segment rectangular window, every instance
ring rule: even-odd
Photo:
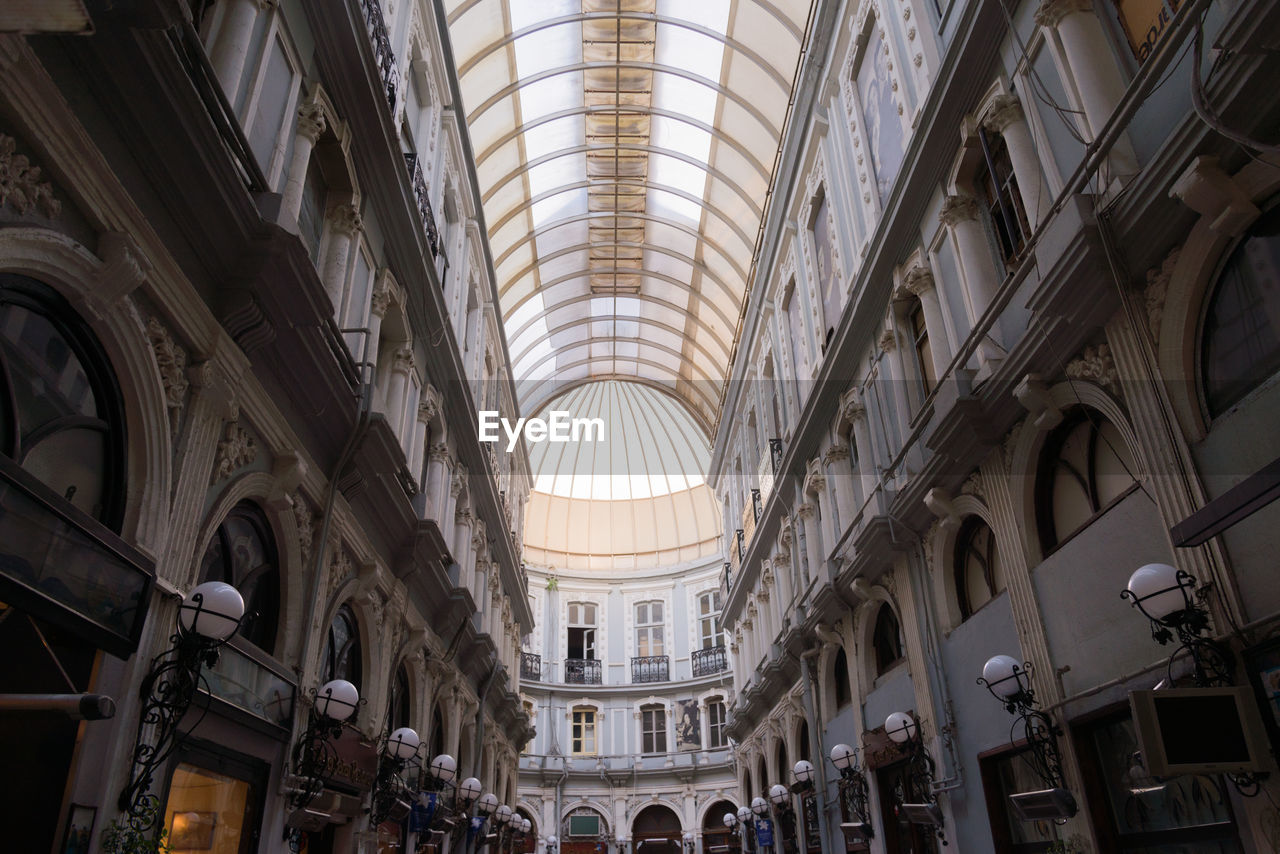
[[[899,117],[896,90],[898,85],[891,79],[889,49],[882,39],[874,17],[869,16],[865,32],[869,33],[866,47],[856,73],[856,87],[861,109],[878,195],[882,203],[887,199],[904,157],[904,145],[902,125]]]
[[[273,38],[260,82],[260,86],[249,122],[248,141],[260,167],[270,182],[278,160],[282,158],[281,131],[294,91],[295,76],[282,41],[278,38]]]
[[[576,755],[594,755],[596,751],[596,713],[594,709],[575,709],[572,714],[572,752]]]
[[[312,157],[309,163],[304,183],[298,222],[300,235],[314,264],[319,266],[319,255],[326,209],[327,186],[317,158]]]
[[[663,655],[663,603],[659,601],[638,603],[635,609],[636,657],[659,656]]]
[[[726,709],[724,703],[717,698],[708,702],[707,707],[707,712],[709,728],[709,736],[708,747],[712,749],[727,747],[727,739],[725,735],[726,715]]]
[[[791,344],[792,368],[798,377],[804,377],[807,372],[807,362],[805,346],[805,326],[802,312],[801,297],[793,279],[786,288],[783,300],[787,318],[787,335]]]
[[[178,760],[173,769],[164,810],[164,828],[167,832],[169,846],[176,851],[238,852],[255,849],[261,819],[262,801],[266,788],[267,768],[246,756],[243,760],[223,751],[186,744],[179,748]]]
[[[978,133],[985,164],[978,171],[976,182],[983,194],[987,215],[1000,256],[1007,270],[1014,269],[1021,257],[1030,228],[1006,143],[1000,134],[987,134],[985,128],[979,127]]]
[[[702,650],[724,645],[723,641],[720,620],[721,605],[719,590],[701,594],[699,598],[699,632]]]
[[[571,659],[595,660],[596,656],[596,606],[592,603],[570,603],[568,607],[568,644],[567,657]]]
[[[666,714],[663,707],[642,707],[642,752],[648,754],[663,753],[667,752]]]
[[[918,300],[914,303],[909,316],[912,337],[917,363],[925,394],[929,394],[936,384],[937,380],[935,374],[928,332],[926,327],[922,305]]]

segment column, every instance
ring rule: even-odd
[[[966,304],[971,324],[976,325],[992,301],[1002,277],[997,274],[990,245],[979,221],[980,205],[973,197],[966,195],[947,196],[940,214],[940,220],[952,230],[957,244],[959,259],[965,281]],[[942,332],[941,314],[931,274],[904,281],[904,286],[920,297],[932,345],[935,329]],[[977,350],[982,368],[989,372],[1002,356],[999,347],[991,341],[998,338],[998,326],[993,326],[984,337]],[[932,309],[926,302],[925,293],[931,294]],[[938,324],[930,323],[930,310]],[[933,360],[937,366],[940,358],[936,353]]]
[[[823,577],[823,568],[821,552],[821,538],[815,505],[811,503],[806,503],[797,507],[796,514],[803,528],[803,534],[805,542],[805,555],[807,562],[807,568],[806,577],[810,579]]]
[[[471,533],[473,521],[470,509],[461,505],[455,513],[454,539],[450,549],[460,568],[459,573],[458,586],[466,588],[470,590],[472,586],[472,555],[471,550],[472,538]]]
[[[849,448],[842,442],[838,441],[825,451],[823,458],[828,479],[833,485],[836,506],[831,513],[838,534],[842,535],[844,530],[855,518],[857,508],[852,489],[852,473]]]
[[[362,375],[371,383],[376,375],[381,326],[390,303],[392,292],[390,273],[385,272],[377,277],[371,296],[367,338],[367,348],[362,351],[369,364],[362,369]]]
[[[331,235],[322,270],[322,281],[337,315],[341,308],[343,295],[346,285],[348,258],[353,237],[362,229],[362,222],[358,211],[350,205],[338,205],[329,211],[327,221],[331,229]]]
[[[448,466],[448,447],[444,442],[432,444],[427,452],[428,456],[427,475],[425,489],[428,502],[428,513],[434,516],[438,524],[442,523],[447,500]]]
[[[1001,135],[1005,142],[1016,177],[1022,202],[1033,230],[1039,225],[1050,209],[1052,201],[1050,191],[1044,179],[1042,167],[1033,142],[1030,130],[1018,98],[1010,93],[995,97],[983,123],[987,130]]]
[[[282,197],[282,211],[287,213],[295,223],[298,218],[311,154],[314,146],[327,126],[322,107],[312,100],[300,106],[297,113],[298,119],[296,129],[294,148]]]
[[[860,392],[856,389],[851,389],[841,400],[843,418],[850,423],[854,447],[857,453],[861,490],[860,500],[863,505],[872,497],[878,484],[874,454],[866,419],[866,409]]]
[[[777,549],[774,560],[775,566],[775,573],[778,579],[778,595],[781,599],[780,606],[785,617],[791,608],[796,593],[793,576],[794,571],[790,546],[792,542],[792,531],[790,526],[784,518],[782,529],[778,537]]]
[[[410,446],[409,468],[415,478],[421,478],[420,487],[426,490],[426,478],[423,472],[423,464],[426,451],[427,434],[429,423],[434,417],[436,413],[435,405],[430,401],[425,401],[418,404],[414,428]]]
[[[889,391],[896,417],[896,423],[899,427],[899,442],[901,433],[905,432],[914,414],[906,391],[910,376],[905,363],[902,349],[897,346],[897,336],[894,330],[888,329],[881,334],[879,344],[884,354],[882,363],[885,367],[884,376],[889,382]],[[895,315],[891,315],[890,321],[896,326],[901,326]],[[931,354],[935,351],[931,333],[930,340]],[[936,304],[936,291],[930,295]],[[853,450],[858,451],[855,437]]]
[[[221,83],[229,101],[234,105],[251,43],[256,21],[259,14],[274,5],[274,0],[230,0],[215,40],[210,50],[210,62],[216,75]]]
[[[414,360],[412,346],[405,344],[395,350],[385,395],[385,409],[384,413],[393,432],[399,439],[403,434],[404,411],[408,395],[409,376],[414,368]]]
[[[1091,0],[1045,0],[1035,14],[1036,24],[1057,32],[1088,126],[1087,133],[1090,140],[1096,138],[1122,98],[1126,87],[1100,22],[1093,12]],[[1113,176],[1126,177],[1138,172],[1136,157],[1127,139],[1122,137],[1112,149],[1108,159]]]

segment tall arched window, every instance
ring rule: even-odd
[[[120,392],[108,358],[92,332],[61,295],[32,278],[10,273],[0,273],[0,451],[47,486],[55,495],[118,533],[122,524],[125,499],[125,424]]]
[[[245,614],[237,635],[268,653],[274,652],[280,608],[280,581],[277,552],[269,523],[257,505],[244,500],[234,507],[214,532],[206,547],[201,566],[201,581],[221,581],[232,585],[239,591],[245,602]]]
[[[971,516],[965,520],[956,539],[954,561],[956,592],[962,618],[965,619],[1005,589],[1005,580],[993,530],[981,517]]]
[[[345,679],[360,688],[362,667],[361,661],[362,655],[358,625],[354,612],[344,603],[338,610],[329,628],[326,649],[325,681],[336,679]]]
[[[1107,509],[1133,486],[1135,466],[1127,445],[1117,428],[1095,411],[1084,407],[1076,407],[1068,413],[1048,438],[1041,453],[1036,482],[1036,514],[1042,548],[1046,554]]]
[[[990,133],[980,126],[978,132],[984,158],[974,175],[974,184],[984,205],[995,243],[1005,267],[1011,269],[1016,266],[1031,231],[1006,143],[999,133]]]
[[[1218,277],[1205,314],[1201,339],[1201,368],[1205,399],[1210,417],[1220,415],[1280,370],[1280,204],[1253,225],[1225,263]]]
[[[432,712],[430,743],[431,747],[430,754],[432,758],[446,752],[445,747],[445,739],[446,737],[443,716],[438,702]]]
[[[842,646],[836,652],[833,663],[833,678],[836,709],[842,709],[851,703],[851,690],[848,672],[847,654]]]
[[[877,676],[881,675],[891,669],[903,659],[904,653],[900,630],[899,622],[891,607],[886,603],[881,606],[877,614],[873,632],[872,642],[875,658]]]
[[[388,706],[390,730],[394,730],[403,727],[410,726],[411,718],[412,698],[409,675],[405,666],[401,665],[397,670],[391,688],[391,692]]]
[[[928,395],[936,385],[937,380],[928,332],[925,321],[923,306],[918,298],[913,298],[907,314],[915,359],[919,376],[924,387],[924,395]]]

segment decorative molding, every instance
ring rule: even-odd
[[[866,410],[861,391],[856,387],[850,387],[840,398],[839,402],[841,417],[847,422],[852,424],[865,417]]]
[[[960,489],[961,494],[965,494],[972,495],[980,499],[985,499],[985,491],[983,481],[980,473],[976,470],[966,478]]]
[[[340,537],[335,535],[329,540],[330,554],[330,560],[328,578],[328,588],[330,597],[340,587],[353,572],[354,565],[350,555],[345,548]]]
[[[292,506],[295,523],[298,533],[299,545],[304,571],[309,571],[312,554],[316,519],[310,505],[300,491],[295,491],[288,497]]]
[[[1011,93],[1003,93],[992,99],[982,121],[984,127],[990,131],[1002,134],[1008,127],[1016,122],[1024,120],[1024,115],[1019,99]]]
[[[13,137],[0,133],[0,206],[7,204],[21,215],[25,216],[34,208],[49,219],[57,218],[61,210],[61,202],[53,196],[53,183],[40,180],[43,171],[25,156],[16,152],[18,141]]]
[[[1025,375],[1013,391],[1014,397],[1030,414],[1035,424],[1039,429],[1046,430],[1055,426],[1062,421],[1062,413],[1039,374],[1030,373]]]
[[[216,459],[212,482],[216,483],[224,479],[237,470],[254,462],[258,453],[256,443],[252,436],[234,421],[228,421],[225,426],[223,438],[218,442]]]
[[[1153,268],[1147,272],[1144,299],[1148,320],[1148,328],[1153,342],[1158,343],[1162,324],[1163,314],[1169,284],[1181,253],[1181,247],[1175,247],[1158,267]]]
[[[336,206],[330,210],[326,218],[337,233],[353,236],[364,227],[359,212],[352,205],[342,204]]]
[[[1068,15],[1075,12],[1089,12],[1093,9],[1091,0],[1044,0],[1036,12],[1034,18],[1038,25],[1050,28],[1056,27],[1059,22]]]
[[[99,236],[97,253],[104,263],[98,275],[102,283],[101,294],[106,301],[112,302],[130,293],[145,282],[152,269],[152,265],[131,235],[121,232],[104,232]]]
[[[147,322],[146,329],[147,337],[151,345],[162,382],[167,406],[175,418],[183,407],[190,384],[187,375],[187,355],[185,349],[175,342],[171,334],[156,317],[151,317]]]
[[[850,452],[848,446],[841,442],[834,444],[828,448],[823,457],[824,464],[831,465],[850,458]]]
[[[923,499],[926,508],[938,519],[941,526],[946,529],[953,529],[959,526],[961,519],[953,505],[950,493],[941,487],[934,487],[927,492]]]
[[[1094,382],[1119,396],[1118,373],[1109,346],[1105,343],[1086,346],[1080,355],[1067,364],[1064,373],[1071,379]]]

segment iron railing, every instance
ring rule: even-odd
[[[425,233],[433,257],[439,253],[439,239],[438,232],[419,158],[411,151],[404,153],[407,168],[410,174],[416,203],[424,225]]]
[[[588,659],[565,659],[565,683],[572,684],[602,684],[602,668],[600,660]]]
[[[391,110],[394,111],[397,97],[398,79],[397,63],[379,0],[360,0],[370,38],[372,42],[375,60]]]
[[[527,680],[540,681],[542,677],[542,664],[540,655],[521,651],[520,674],[522,680]]]
[[[728,664],[726,650],[724,645],[702,649],[694,650],[691,657],[692,665],[692,676],[697,677],[710,675],[727,670]]]
[[[783,440],[775,438],[768,440],[772,469],[773,473],[777,475],[782,467],[784,452]]]
[[[648,656],[631,658],[632,678],[632,683],[662,682],[669,681],[670,677],[668,656]]]

